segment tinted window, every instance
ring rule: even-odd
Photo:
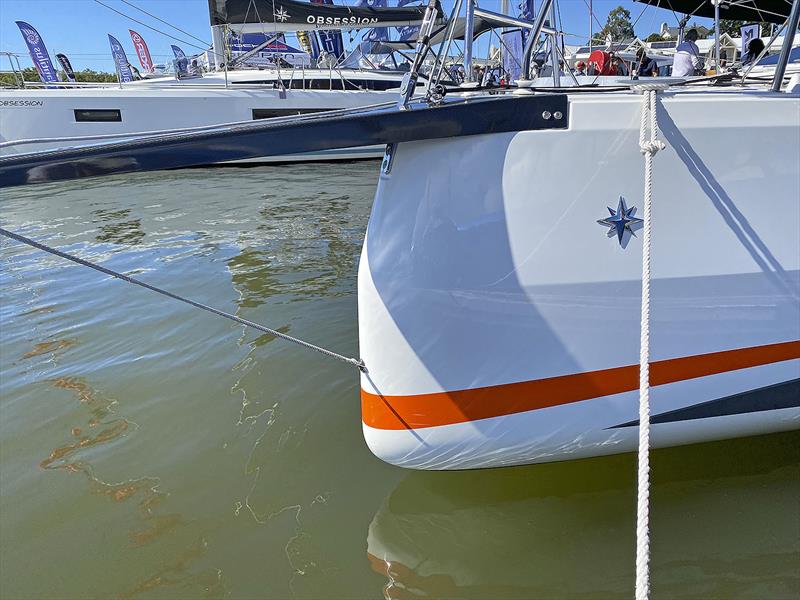
[[[278,117],[323,112],[330,109],[299,109],[295,108],[293,109],[285,108],[273,108],[269,109],[252,109],[252,117],[254,120],[261,119]]]
[[[117,109],[74,109],[75,122],[122,122],[121,111]]]

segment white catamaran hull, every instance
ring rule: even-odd
[[[191,88],[159,88],[143,85],[120,88],[39,90],[33,89],[0,91],[0,154],[5,155],[26,152],[34,152],[130,139],[136,134],[153,134],[170,130],[187,129],[266,118],[352,108],[393,101],[398,97],[398,91],[344,90],[279,90],[267,88],[215,88],[210,86]],[[370,146],[255,159],[246,162],[274,162],[312,160],[334,160],[381,157],[384,147]],[[30,143],[12,143],[30,139]]]
[[[478,468],[569,459],[635,450],[637,437],[639,330],[641,282],[641,237],[609,235],[599,222],[624,199],[628,208],[642,208],[643,162],[638,143],[641,97],[629,92],[569,96],[569,129],[529,131],[399,144],[389,172],[381,176],[360,263],[359,284],[360,347],[369,372],[362,376],[363,431],[369,447],[381,459],[400,466],[424,469]],[[792,429],[800,426],[798,383],[800,376],[800,96],[784,93],[684,91],[660,95],[658,117],[666,149],[655,158],[652,263],[651,325],[652,443],[658,447]]]

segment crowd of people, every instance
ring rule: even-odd
[[[593,52],[586,61],[578,60],[571,69],[564,61],[559,61],[560,75],[565,76],[571,73],[576,76],[609,76],[641,78],[662,76],[683,77],[706,75],[704,61],[697,43],[699,36],[696,29],[690,29],[685,34],[682,41],[676,46],[671,66],[667,60],[658,61],[647,53],[646,49],[641,47],[637,50],[634,59],[629,62],[614,52],[599,49]],[[502,68],[495,66],[474,65],[471,80],[486,88],[501,87],[510,82]],[[767,55],[764,42],[758,37],[750,41],[740,63],[746,66]],[[546,77],[552,76],[552,69],[548,61],[537,58],[533,66],[535,76]],[[715,70],[717,74],[730,71],[726,51],[722,50]],[[465,78],[462,64],[450,66],[452,79],[458,83],[463,82]]]
[[[629,64],[612,52],[602,52],[594,59],[590,56],[588,63],[580,60],[575,63],[573,70],[574,75],[598,75],[650,77],[669,75],[676,77],[687,77],[705,74],[704,60],[696,42],[699,36],[695,29],[690,29],[676,48],[670,72],[667,65],[660,66],[656,60],[648,55],[644,48],[639,48],[634,61]],[[767,55],[764,42],[758,37],[750,41],[741,62],[746,66]],[[725,72],[730,69],[727,58],[727,53],[723,50],[720,54],[719,64],[715,66],[717,73]]]

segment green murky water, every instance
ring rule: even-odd
[[[626,598],[633,593],[635,464],[632,456],[482,472],[410,473],[383,464],[371,456],[361,437],[357,374],[352,368],[93,272],[3,240],[0,267],[0,588],[1,598]],[[5,190],[0,205],[3,226],[196,299],[350,355],[357,355],[355,271],[377,176],[378,162],[355,164],[196,170]],[[797,432],[655,452],[653,478],[653,589],[655,598],[797,598],[800,594],[800,436]]]

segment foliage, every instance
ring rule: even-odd
[[[13,73],[9,71],[0,73],[0,84],[7,86],[16,86],[17,82]],[[39,81],[39,78],[35,68],[31,67],[22,70],[25,81]]]
[[[619,5],[609,13],[606,24],[603,28],[597,35],[595,39],[605,40],[609,35],[613,41],[620,41],[636,37],[631,20],[631,12]]]
[[[115,73],[99,72],[87,68],[81,71],[75,71],[75,77],[78,82],[117,82],[117,77]]]
[[[651,42],[658,42],[663,41],[663,37],[658,33],[651,33],[644,41],[648,43]]]
[[[720,19],[720,33],[726,33],[732,37],[740,37],[740,28],[752,22],[724,19]],[[772,24],[767,22],[760,22],[760,27],[761,37],[766,37],[770,35]]]
[[[88,68],[74,73],[78,82],[89,82],[112,83],[118,82],[115,73],[98,72]],[[22,69],[22,74],[25,81],[30,82],[39,82],[39,77],[35,68],[29,67]],[[0,74],[0,84],[8,86],[16,86],[17,82],[12,72],[4,72]],[[61,78],[65,81],[65,76]]]

